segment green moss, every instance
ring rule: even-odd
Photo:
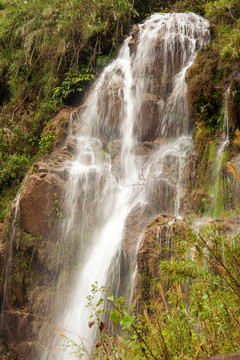
[[[219,159],[219,164],[216,164],[215,175],[214,173],[215,183],[212,188],[213,203],[212,210],[210,213],[211,216],[216,217],[220,216],[224,211],[225,199],[225,192],[226,190],[224,184],[222,172],[223,167],[227,161],[229,157],[229,153],[230,152],[226,151],[222,154],[220,161]]]
[[[141,271],[139,275],[140,279],[140,295],[141,301],[142,301],[147,304],[150,298],[150,291],[151,287],[149,274],[149,270],[148,266],[145,266],[145,267],[141,269]]]

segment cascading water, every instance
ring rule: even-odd
[[[86,109],[79,120],[82,128],[81,134],[71,135],[77,143],[78,154],[75,160],[69,164],[69,183],[65,203],[70,215],[63,223],[65,239],[71,238],[73,233],[78,237],[80,265],[71,298],[64,314],[59,320],[59,326],[75,335],[72,339],[78,343],[80,337],[89,352],[94,342],[95,332],[88,328],[88,321],[90,313],[86,308],[87,298],[91,290],[91,284],[97,281],[99,285],[112,285],[111,276],[117,269],[125,221],[132,209],[139,204],[150,204],[152,214],[166,211],[176,215],[180,213],[181,189],[185,157],[191,145],[189,113],[187,109],[185,75],[187,70],[194,60],[196,50],[209,38],[209,22],[201,17],[191,13],[185,14],[155,14],[143,24],[136,26],[132,36],[126,39],[116,59],[102,73],[88,96]],[[54,348],[59,347],[59,340],[55,338],[50,351],[43,352],[42,359],[49,359]],[[72,359],[71,355],[57,351],[53,359]]]

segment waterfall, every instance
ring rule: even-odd
[[[76,342],[81,338],[89,352],[94,344],[95,330],[88,327],[88,320],[91,313],[86,307],[87,302],[86,297],[91,293],[91,284],[97,281],[99,285],[112,285],[112,279],[110,275],[117,271],[123,233],[127,216],[138,206],[149,206],[151,214],[166,212],[179,216],[181,207],[182,186],[185,158],[191,147],[191,124],[187,107],[185,75],[194,60],[196,52],[209,37],[209,25],[208,21],[192,13],[183,14],[154,14],[142,24],[135,26],[131,36],[126,39],[116,59],[104,69],[90,91],[86,100],[86,108],[79,118],[81,132],[71,134],[77,144],[77,156],[71,163],[69,160],[69,179],[65,202],[65,206],[69,215],[62,223],[65,241],[70,240],[74,233],[78,239],[79,267],[71,296],[64,313],[58,320],[59,328],[68,330],[66,335]],[[52,351],[56,360],[73,358],[70,353],[53,350],[60,347],[60,340],[55,338],[49,349],[42,354],[42,360],[51,358]],[[138,247],[136,242],[134,253]]]

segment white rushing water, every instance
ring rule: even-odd
[[[78,154],[75,160],[69,164],[69,183],[66,199],[66,207],[70,215],[63,222],[66,239],[70,238],[73,231],[78,234],[78,240],[80,244],[79,269],[71,296],[65,312],[58,320],[59,327],[68,331],[66,335],[78,343],[80,336],[89,352],[94,342],[95,331],[87,326],[90,312],[86,307],[86,297],[91,293],[91,284],[97,281],[99,285],[112,285],[109,276],[113,270],[113,263],[121,249],[122,236],[127,215],[136,204],[150,204],[155,212],[169,212],[178,216],[180,212],[181,204],[184,161],[191,146],[190,123],[186,100],[185,73],[194,60],[196,51],[209,37],[209,22],[191,12],[185,14],[155,14],[139,26],[135,40],[131,37],[126,39],[117,57],[102,73],[92,88],[86,102],[87,106],[79,121],[83,124],[81,134],[72,135],[77,142]],[[70,353],[53,350],[60,347],[60,340],[55,338],[49,350],[45,350],[41,360],[53,358],[59,360],[67,360],[75,358]],[[152,140],[150,154],[139,151],[142,142]],[[112,163],[108,144],[114,144],[117,149]],[[131,50],[128,44],[132,40],[136,41]]]

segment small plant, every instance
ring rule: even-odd
[[[11,182],[15,181],[16,182],[20,182],[30,164],[30,158],[26,155],[12,154],[14,155],[10,155],[2,165],[0,171],[0,188],[3,187],[7,186],[12,183]],[[0,163],[1,165],[1,160]]]
[[[55,135],[53,131],[50,131],[46,134],[43,133],[39,141],[39,153],[40,155],[44,155],[48,153],[52,150],[53,143],[55,139]]]
[[[55,213],[57,217],[59,222],[61,223],[63,218],[63,213],[62,215],[61,208],[60,201],[59,201],[57,193],[54,193],[54,206],[53,210]]]
[[[76,69],[71,69],[68,73],[67,71],[65,79],[62,83],[61,86],[55,88],[54,91],[54,97],[61,97],[65,99],[72,93],[78,92],[82,91],[90,80],[94,79],[94,75],[89,71],[88,67],[82,67],[80,70]]]

